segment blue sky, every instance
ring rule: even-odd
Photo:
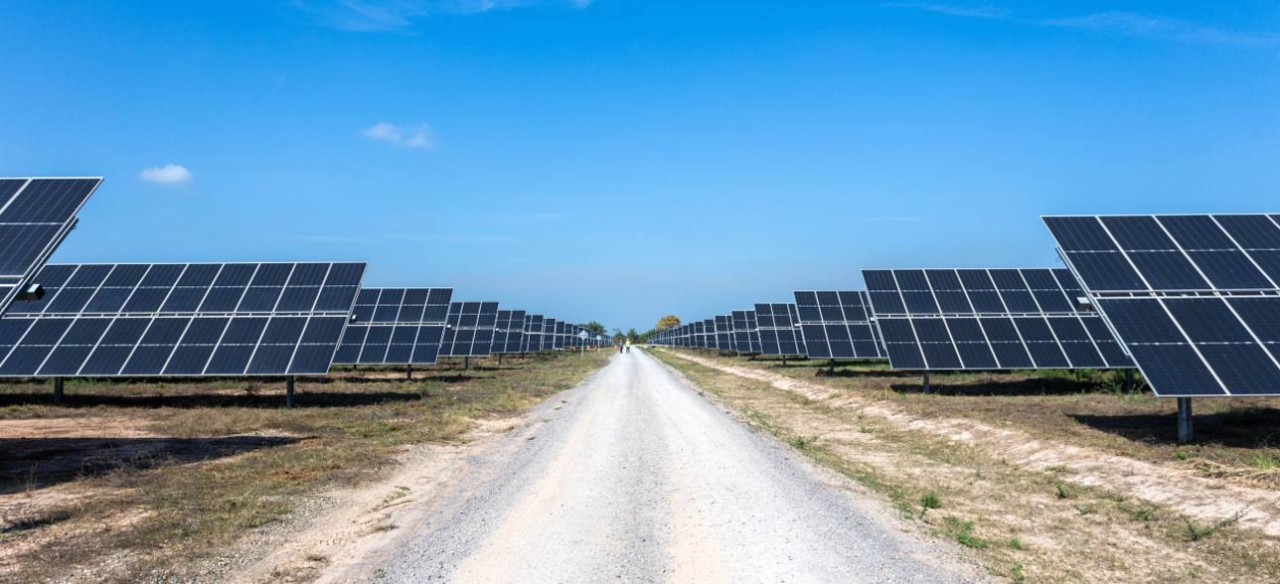
[[[598,319],[613,327],[647,328],[664,312],[701,319],[760,301],[789,301],[791,289],[861,287],[861,267],[1057,266],[1041,213],[1275,211],[1280,173],[1280,9],[1274,2],[723,2],[475,0],[249,0],[209,2],[3,2],[6,33],[0,36],[0,175],[103,175],[106,180],[54,261],[368,260],[367,285],[453,285],[459,299],[489,300],[574,321]]]

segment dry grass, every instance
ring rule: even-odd
[[[994,450],[960,442],[855,408],[843,407],[840,398],[816,399],[655,351],[658,356],[730,406],[748,422],[885,496],[906,519],[928,525],[938,536],[955,541],[999,578],[1019,582],[1057,582],[1066,581],[1187,582],[1205,580],[1248,582],[1280,580],[1280,550],[1275,539],[1230,520],[1196,521],[1164,507],[1100,486],[1079,485],[1059,469],[1032,470],[1004,458]],[[995,426],[1014,426],[1046,441],[1104,449],[1112,453],[1182,464],[1173,453],[1186,451],[1164,439],[1160,424],[1172,424],[1164,403],[1153,398],[1117,394],[1104,387],[1062,386],[1061,376],[933,376],[941,395],[920,395],[917,377],[897,376],[880,368],[814,379],[819,366],[717,357],[715,362],[763,369],[858,395],[861,403],[888,404],[924,419],[973,418]],[[1244,468],[1248,453],[1272,448],[1213,443],[1200,449],[1233,468]],[[1080,419],[1084,416],[1148,417],[1150,429],[1128,423],[1150,437],[1134,438],[1097,419]],[[1247,413],[1265,404],[1224,404]],[[1212,424],[1201,424],[1202,436],[1213,436]],[[1238,425],[1232,432],[1248,433]]]
[[[38,384],[0,384],[0,508],[1,542],[0,581],[33,581],[69,579],[81,581],[213,580],[236,559],[218,558],[232,543],[281,523],[319,491],[361,484],[386,474],[405,445],[459,442],[476,421],[513,416],[557,391],[568,388],[605,362],[607,351],[585,356],[567,353],[537,355],[526,358],[476,362],[464,372],[460,363],[444,363],[407,382],[400,371],[339,372],[323,380],[299,380],[297,408],[283,409],[283,382],[228,380],[201,382],[70,382],[64,405],[52,404],[51,386]]]
[[[1121,373],[1106,371],[1049,371],[1014,373],[976,373],[932,374],[933,394],[922,393],[920,375],[894,372],[882,363],[837,366],[832,375],[826,361],[788,361],[784,368],[779,360],[766,358],[714,357],[725,364],[746,365],[799,380],[815,382],[868,399],[883,400],[908,413],[923,417],[961,416],[1001,427],[1013,428],[1038,437],[1152,462],[1178,461],[1206,476],[1227,478],[1252,486],[1280,489],[1280,398],[1196,399],[1195,426],[1197,441],[1189,446],[1176,443],[1176,402],[1155,397],[1140,382],[1134,393],[1121,392]]]

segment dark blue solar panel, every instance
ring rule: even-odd
[[[1122,253],[1073,253],[1069,252],[1065,255],[1090,289],[1096,291],[1141,291],[1149,289]]]
[[[1272,283],[1267,278],[1244,253],[1237,251],[1191,251],[1187,253],[1216,289],[1261,289],[1273,287]]]
[[[1186,343],[1185,338],[1157,300],[1153,299],[1101,299],[1097,301],[1100,309],[1106,314],[1121,339],[1130,346],[1140,343]]]
[[[1059,244],[1060,248],[1065,252],[1080,251],[1104,251],[1117,249],[1116,245],[1100,222],[1094,217],[1045,217],[1045,222]]]
[[[1198,273],[1195,268],[1181,252],[1171,251],[1141,252],[1137,251],[1127,255],[1153,289],[1162,290],[1207,290],[1211,287]]]

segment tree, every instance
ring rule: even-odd
[[[597,321],[593,320],[583,325],[583,329],[590,333],[595,334],[605,334],[607,330],[605,326]]]
[[[629,343],[633,344],[637,344],[639,339],[639,334],[634,328],[630,328],[626,335]]]
[[[657,330],[662,330],[670,328],[678,327],[681,325],[681,321],[676,315],[666,315],[659,320],[656,327]]]

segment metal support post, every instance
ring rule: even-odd
[[[286,384],[286,407],[291,409],[294,405],[295,387],[295,376],[288,376]]]
[[[1178,442],[1184,444],[1193,441],[1192,404],[1191,398],[1177,398],[1178,411],[1177,416]]]

